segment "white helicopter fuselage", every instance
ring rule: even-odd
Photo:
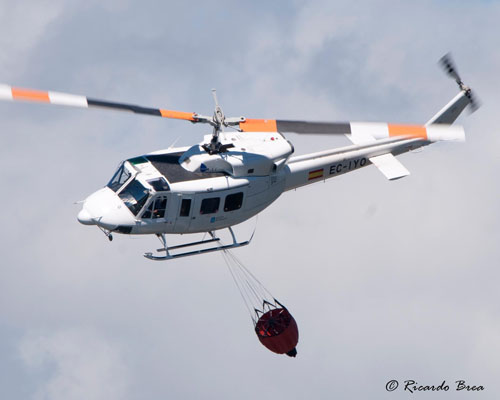
[[[375,123],[351,123],[349,137],[355,145],[292,157],[293,145],[277,132],[228,133],[221,137],[221,146],[226,146],[223,152],[212,154],[199,144],[188,148],[175,148],[156,152],[124,161],[109,184],[86,199],[78,218],[81,223],[98,226],[107,231],[128,234],[180,234],[210,232],[239,224],[256,215],[275,201],[283,192],[350,172],[374,163],[388,179],[396,179],[410,174],[393,156],[430,144],[435,141],[464,139],[464,131],[460,126],[436,125],[420,127],[418,135],[391,135],[389,124]]]
[[[264,132],[247,135],[239,133],[224,134],[221,144],[229,149],[223,153],[209,154],[200,144],[187,148],[173,148],[130,159],[123,162],[110,183],[87,198],[77,219],[85,225],[96,225],[108,231],[127,234],[181,234],[213,231],[238,224],[256,215],[277,199],[285,189],[285,177],[281,172],[293,150],[292,146],[281,134]]]

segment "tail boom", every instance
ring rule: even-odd
[[[425,146],[437,141],[462,141],[466,138],[462,126],[437,125],[425,126],[425,136],[419,135],[410,135],[393,137],[388,135],[383,139],[376,139],[374,135],[370,135],[372,140],[350,146],[290,158],[284,170],[285,176],[285,191],[293,189],[350,172],[374,163],[388,179],[397,179],[410,173],[392,157],[379,157],[388,154],[394,156]],[[366,139],[368,131],[368,125],[375,125],[376,129],[372,129],[371,132],[377,132],[376,137],[385,136],[384,129],[380,129],[384,124],[365,124],[362,128],[366,130],[360,135]],[[356,129],[352,129],[352,136],[356,137]]]

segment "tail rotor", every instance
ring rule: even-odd
[[[460,76],[457,70],[450,53],[446,53],[439,61],[439,64],[444,70],[448,76],[455,80],[461,91],[463,91],[469,100],[470,108],[470,112],[472,113],[478,109],[481,105],[479,101],[475,95],[469,87],[465,85]]]

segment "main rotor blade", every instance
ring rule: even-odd
[[[374,122],[326,122],[304,121],[276,120],[248,119],[239,123],[241,132],[271,132],[309,134],[323,134],[346,135],[356,144],[366,143],[381,139],[394,139],[409,138],[427,141],[442,140],[443,135],[449,135],[454,134],[453,139],[462,140],[463,133],[463,129],[456,127],[459,130],[451,132],[450,128],[443,134],[440,130],[443,126],[436,128],[423,125],[414,125]]]
[[[193,122],[198,122],[195,117],[195,113],[185,112],[155,108],[144,107],[125,103],[119,103],[96,99],[88,98],[84,96],[70,94],[51,91],[43,91],[13,87],[4,84],[0,84],[0,100],[22,101],[37,102],[85,108],[98,107],[122,111],[127,111],[139,114],[158,116],[166,118],[186,120]]]
[[[324,122],[306,121],[284,120],[247,119],[243,122],[239,122],[240,129],[244,132],[286,132],[304,134],[350,134],[351,132],[349,123],[345,122]]]

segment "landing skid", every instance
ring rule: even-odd
[[[210,239],[192,242],[168,247],[166,241],[165,233],[157,235],[163,246],[163,247],[157,250],[157,252],[166,252],[165,256],[154,255],[150,252],[144,254],[144,257],[151,260],[158,261],[164,261],[172,259],[196,255],[225,250],[248,245],[252,239],[254,234],[253,232],[249,240],[242,242],[238,242],[234,233],[231,227],[227,227],[230,233],[233,241],[233,243],[227,245],[223,245],[219,238],[215,236],[213,231],[208,232],[212,238]],[[190,251],[172,254],[170,251],[193,246],[198,246],[207,244],[210,243],[217,243],[217,246]]]

